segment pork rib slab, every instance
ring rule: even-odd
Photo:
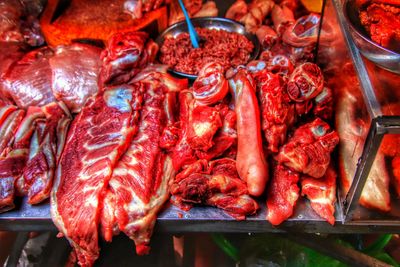
[[[123,154],[130,142],[137,128],[136,126],[142,101],[142,87],[125,85],[105,89],[104,93],[89,99],[80,113],[72,124],[67,140],[56,171],[56,178],[51,195],[51,214],[54,222],[62,234],[66,236],[76,253],[81,266],[91,266],[98,257],[99,253],[98,242],[98,229],[99,213],[106,187],[111,176],[112,170],[119,158]]]
[[[146,254],[149,250],[148,246],[152,232],[156,219],[157,213],[169,196],[168,187],[168,183],[174,174],[171,160],[160,148],[159,143],[166,121],[164,110],[164,95],[162,87],[153,85],[146,91],[144,105],[141,115],[138,134],[134,138],[127,151],[121,158],[113,172],[109,185],[110,189],[108,193],[114,195],[106,197],[105,209],[104,216],[111,216],[111,218],[102,218],[102,221],[109,222],[108,227],[102,227],[107,231],[111,230],[115,233],[115,223],[118,223],[118,228],[135,241],[137,254]],[[102,232],[104,237],[110,241],[111,233]],[[114,200],[114,204],[107,203]],[[108,210],[114,208],[114,212]]]

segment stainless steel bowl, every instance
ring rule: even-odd
[[[194,26],[203,28],[224,30],[230,32],[235,32],[243,35],[251,41],[254,45],[254,49],[250,57],[249,61],[256,59],[259,54],[260,50],[260,44],[256,36],[245,31],[245,27],[241,24],[235,21],[229,19],[217,17],[201,17],[199,18],[192,18],[191,20]],[[172,25],[157,37],[156,42],[160,47],[166,37],[175,37],[181,33],[188,32],[186,21],[182,21]],[[178,76],[184,77],[193,80],[197,78],[197,75],[193,75],[176,71],[170,68],[170,72]]]
[[[371,40],[364,28],[360,23],[359,14],[359,9],[356,5],[355,0],[344,0],[343,11],[346,21],[348,25],[349,31],[355,44],[359,50],[361,54],[371,61],[375,63],[379,66],[390,71],[400,74],[400,54],[388,49],[381,46]]]

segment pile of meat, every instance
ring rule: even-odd
[[[359,15],[361,23],[365,28],[373,41],[382,46],[397,52],[400,52],[400,1],[396,0],[358,0],[357,3],[360,7],[360,11]]]
[[[177,79],[167,73],[168,66],[153,64],[159,47],[143,32],[122,31],[111,36],[103,49],[81,44],[52,47],[45,46],[28,52],[26,41],[10,42],[0,45],[0,205],[0,212],[13,208],[14,196],[27,195],[29,203],[36,204],[50,196],[52,218],[61,234],[68,239],[81,266],[91,266],[99,256],[99,235],[108,242],[121,231],[135,242],[137,253],[141,255],[149,252],[150,239],[158,213],[171,196],[171,202],[184,210],[188,210],[195,205],[208,205],[220,208],[239,221],[258,212],[259,204],[253,197],[266,196],[267,218],[272,225],[278,225],[292,216],[300,195],[307,196],[315,213],[331,224],[335,223],[336,172],[330,156],[339,142],[339,136],[331,125],[333,112],[333,91],[326,85],[321,69],[312,62],[320,18],[316,13],[295,18],[296,1],[253,0],[250,4],[239,0],[228,11],[226,16],[241,21],[249,31],[256,33],[264,49],[258,60],[226,70],[225,66],[217,62],[209,62],[201,66],[196,80],[189,86],[187,79]],[[340,116],[346,116],[345,103],[340,110]],[[393,165],[397,162],[399,155],[396,151]],[[337,129],[342,133],[353,129]],[[358,98],[347,98],[353,102]],[[357,163],[349,162],[355,168]]]
[[[232,67],[236,67],[247,63],[254,48],[253,43],[243,35],[238,33],[221,30],[202,28],[195,28],[201,40],[198,48],[193,48],[188,33],[182,33],[175,37],[166,37],[160,49],[159,59],[162,64],[166,64],[172,69],[179,72],[188,74],[197,75],[201,68],[208,62],[216,62],[220,63],[225,71]]]

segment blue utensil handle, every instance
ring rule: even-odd
[[[199,48],[199,37],[190,19],[182,0],[178,0],[186,20],[188,26],[189,34],[192,44],[194,48]]]

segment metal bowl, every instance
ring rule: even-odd
[[[254,45],[254,49],[250,56],[249,61],[256,59],[259,54],[261,48],[258,40],[256,36],[245,31],[245,27],[241,24],[235,21],[229,19],[218,17],[201,17],[199,18],[192,18],[191,20],[194,26],[203,28],[224,30],[230,32],[235,32],[243,35],[251,41]],[[175,37],[180,34],[184,32],[188,32],[186,21],[182,21],[172,25],[157,37],[156,42],[160,47],[163,43],[166,37]],[[188,74],[173,70],[174,69],[169,69],[170,72],[176,75],[194,80],[197,78],[197,75]]]
[[[371,40],[363,26],[361,24],[359,17],[359,9],[356,4],[356,0],[345,0],[343,7],[344,16],[348,25],[349,31],[356,46],[359,50],[361,54],[371,61],[375,63],[379,66],[387,70],[400,74],[400,54],[388,49],[381,46]]]

